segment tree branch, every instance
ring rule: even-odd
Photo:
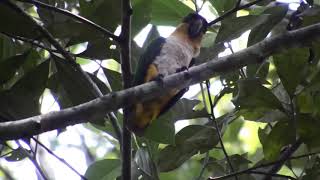
[[[130,0],[122,0],[122,22],[120,38],[120,49],[121,65],[123,85],[123,89],[127,89],[127,88],[131,87],[132,74],[131,73],[131,21],[132,9]],[[124,111],[123,128],[122,126],[123,131],[122,138],[122,179],[125,180],[131,180],[131,132],[127,128],[128,121],[129,115],[129,109],[124,108],[123,113]]]
[[[50,10],[64,15],[72,18],[90,26],[94,28],[102,33],[107,37],[109,37],[118,42],[119,41],[119,37],[113,34],[113,33],[99,25],[83,17],[72,13],[64,9],[59,8],[42,2],[35,0],[16,0],[18,1],[32,4],[38,7]]]
[[[132,103],[144,101],[160,95],[164,94],[173,88],[183,88],[200,82],[219,74],[235,70],[247,65],[261,63],[261,59],[268,57],[273,54],[283,52],[290,48],[307,46],[313,41],[319,41],[320,37],[320,23],[306,27],[266,39],[252,46],[245,49],[224,57],[214,59],[210,61],[191,68],[187,71],[178,73],[165,77],[161,85],[156,82],[151,82],[117,92],[110,93],[100,98],[69,108],[58,111],[32,117],[20,120],[0,123],[0,140],[4,140],[17,139],[30,136],[76,124],[87,122],[91,119],[102,118],[108,112],[114,111],[122,107],[127,107]]]
[[[238,0],[236,6],[222,15],[212,21],[208,23],[208,26],[211,26],[220,21],[221,21],[228,16],[240,10],[248,8],[251,6],[256,4],[262,1],[265,1],[263,0],[258,0],[250,2],[244,5],[240,6],[241,0]]]
[[[247,174],[251,172],[261,172],[258,174],[266,174],[265,172],[257,171],[254,170],[258,170],[262,168],[271,166],[279,163],[282,160],[278,160],[276,161],[275,161],[263,164],[258,165],[244,170],[229,174],[224,176],[216,177],[209,177],[208,180],[218,180],[227,179],[236,175]],[[290,157],[287,159],[285,160],[290,160],[304,158],[310,156],[319,154],[320,152],[313,152],[315,153],[311,153],[300,155],[301,156]]]

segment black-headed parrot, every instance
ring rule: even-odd
[[[201,15],[192,12],[191,14],[187,15],[170,36],[166,38],[160,37],[151,42],[139,60],[134,77],[134,85],[139,85],[149,81],[158,80],[166,76],[186,69],[190,66],[193,59],[199,55],[200,51],[201,43],[203,36],[207,30],[208,23]],[[165,112],[177,102],[188,89],[173,89],[167,94],[141,103],[137,103],[130,107],[129,114],[128,128],[137,135],[142,135],[146,127],[155,119]]]

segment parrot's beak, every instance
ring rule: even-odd
[[[191,38],[195,38],[199,36],[203,33],[205,33],[206,28],[204,22],[203,23],[202,19],[198,19],[194,21],[189,24],[188,33]]]

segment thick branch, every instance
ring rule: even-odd
[[[170,88],[183,88],[210,78],[219,74],[234,70],[250,64],[256,64],[261,62],[261,60],[273,54],[285,51],[289,48],[300,47],[306,46],[312,42],[320,39],[320,23],[296,30],[292,31],[273,37],[269,38],[246,49],[227,56],[216,59],[191,68],[187,71],[174,74],[164,78],[163,83],[161,85],[155,82],[151,82],[117,92],[111,93],[86,103],[59,111],[37,116],[15,121],[0,123],[0,140],[5,140],[16,139],[28,136],[39,134],[43,132],[65,127],[69,125],[73,125],[86,122],[96,118],[101,118],[108,112],[114,111],[122,107],[127,107],[130,103],[147,100],[166,93]]]

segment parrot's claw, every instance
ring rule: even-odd
[[[164,83],[163,79],[164,77],[164,75],[163,74],[158,74],[153,80],[160,84],[162,87]]]
[[[188,67],[184,66],[176,70],[176,73],[184,71],[188,71]]]

